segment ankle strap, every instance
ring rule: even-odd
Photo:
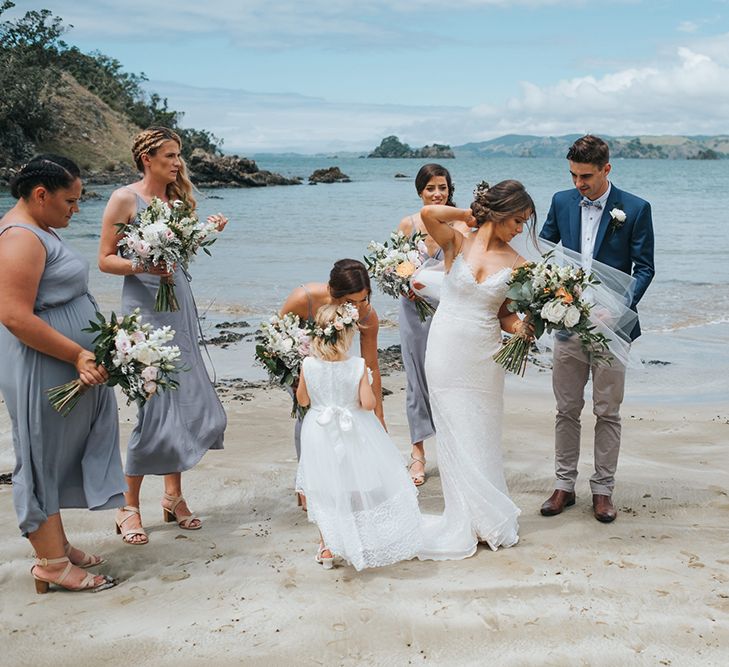
[[[51,559],[44,558],[40,559],[36,558],[35,560],[35,564],[44,567],[51,565],[59,564],[65,562],[70,562],[67,556]]]

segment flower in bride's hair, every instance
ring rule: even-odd
[[[490,188],[489,184],[483,179],[476,187],[473,192],[475,200],[478,199],[486,194]]]

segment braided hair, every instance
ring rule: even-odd
[[[132,155],[138,170],[144,174],[143,154],[154,155],[163,144],[168,141],[175,141],[181,150],[182,144],[180,136],[169,128],[158,126],[152,126],[137,134],[134,139],[132,149]],[[193,186],[187,174],[187,169],[185,161],[180,156],[180,166],[175,181],[167,185],[166,193],[169,200],[184,200],[193,210],[196,206],[196,200],[193,194]]]
[[[27,200],[35,187],[42,186],[50,192],[54,192],[60,189],[69,188],[80,176],[80,170],[76,163],[65,157],[53,154],[42,154],[34,157],[15,174],[10,183],[11,193],[14,198]]]
[[[437,163],[429,163],[422,166],[415,177],[415,185],[417,193],[420,196],[430,180],[435,177],[445,177],[448,188],[448,197],[445,205],[456,207],[453,198],[455,189],[449,170]]]

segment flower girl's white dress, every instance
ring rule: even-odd
[[[418,508],[417,492],[406,471],[401,455],[373,413],[362,409],[359,402],[359,383],[366,370],[362,357],[352,357],[342,361],[331,362],[309,357],[303,361],[303,369],[311,406],[304,419],[301,432],[301,455],[297,476],[297,490],[306,494],[309,520],[318,525],[326,545],[334,555],[346,559],[358,570],[369,567],[382,566],[414,557],[422,547],[421,515]]]

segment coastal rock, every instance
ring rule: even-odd
[[[308,178],[310,184],[323,183],[338,183],[336,182],[346,183],[351,182],[351,179],[336,166],[331,166],[333,167],[315,170]]]
[[[399,179],[404,179],[409,178],[406,174],[400,173],[399,172],[394,175],[394,178]]]
[[[396,344],[383,349],[378,349],[378,357],[381,376],[386,376],[393,372],[403,371],[404,367],[402,361],[401,346]]]
[[[100,185],[128,183],[137,181],[141,175],[130,163],[120,162],[111,162],[102,168],[85,170],[82,174],[85,183]]]
[[[301,182],[299,178],[288,178],[283,175],[259,169],[255,161],[235,155],[215,155],[195,148],[188,162],[192,181],[199,187],[211,188],[222,187],[263,187],[271,185],[295,185]]]
[[[436,143],[431,145],[427,145],[420,149],[413,149],[408,144],[401,142],[397,136],[392,135],[383,139],[378,147],[367,156],[369,158],[395,158],[438,159],[451,159],[456,157],[450,146]]]

